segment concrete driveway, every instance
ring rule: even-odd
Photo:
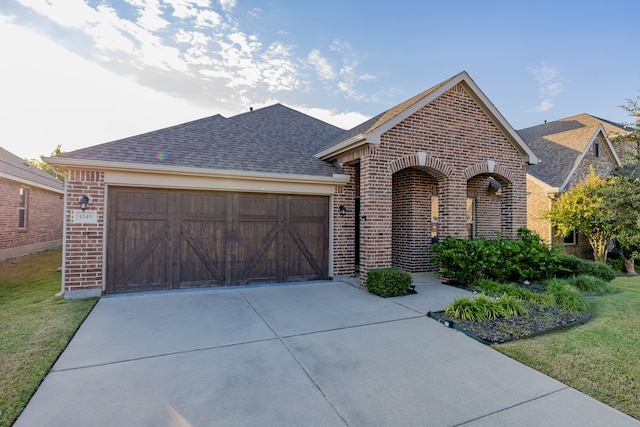
[[[464,426],[639,426],[640,422],[523,365],[425,316],[429,310],[439,310],[462,291],[437,283],[418,286],[418,295],[383,299],[338,281],[259,287],[137,294],[102,298],[77,333],[18,420],[16,426]]]

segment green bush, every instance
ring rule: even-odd
[[[445,314],[448,316],[464,320],[473,321],[477,320],[476,310],[474,302],[471,298],[467,297],[459,297],[454,300],[445,310]]]
[[[612,291],[612,286],[607,282],[597,277],[592,276],[588,275],[579,275],[567,279],[567,283],[583,292],[604,293]]]
[[[530,290],[511,284],[501,284],[484,278],[475,288],[482,292],[499,296],[503,296],[505,295],[516,299],[523,302],[530,302],[547,305],[555,305],[555,302],[553,298],[546,294],[542,294],[530,291]]]
[[[472,240],[464,239],[457,239],[449,236],[440,242],[432,246],[434,257],[433,261],[440,269],[443,276],[456,279],[470,286],[478,284],[481,280],[486,279],[499,282],[530,280],[540,280],[548,278],[558,270],[559,256],[557,250],[548,248],[540,237],[523,227],[520,231],[520,237],[517,241],[503,238],[489,239],[481,237]]]
[[[556,279],[550,279],[545,285],[545,293],[553,297],[556,305],[575,313],[581,313],[586,311],[589,309],[589,305],[587,301],[580,293],[578,289],[568,284],[566,280]]]
[[[372,269],[367,273],[366,288],[371,293],[383,297],[399,296],[406,295],[412,282],[412,278],[410,274],[401,270],[395,268]]]
[[[582,259],[566,254],[559,255],[559,266],[555,277],[567,277],[581,275],[590,275],[609,282],[617,276],[616,272],[608,265],[592,261]]]
[[[499,299],[498,304],[503,317],[507,317],[520,316],[529,314],[529,310],[516,298],[507,294],[505,294]]]
[[[446,315],[468,321],[482,321],[493,320],[502,317],[509,317],[528,314],[528,309],[518,300],[508,295],[504,295],[498,299],[490,297],[484,294],[477,294],[475,298],[465,297],[456,298],[445,310]]]
[[[606,262],[608,266],[609,266],[617,273],[622,273],[626,272],[625,262],[624,259],[619,257],[615,258],[609,257]]]

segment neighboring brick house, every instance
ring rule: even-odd
[[[526,225],[526,167],[538,163],[535,155],[472,80],[463,72],[354,128],[345,131],[279,104],[227,118],[219,115],[49,158],[48,162],[68,171],[64,265],[64,284],[67,298],[121,292],[323,279],[341,275],[358,276],[364,281],[369,269],[396,266],[410,272],[433,270],[428,249],[434,239],[446,236],[516,236],[519,228]],[[90,201],[84,212],[78,208],[83,195]]]
[[[527,181],[528,202],[527,227],[536,232],[549,244],[563,244],[568,253],[587,259],[593,259],[593,252],[586,237],[577,231],[564,238],[556,234],[551,225],[544,217],[554,199],[560,194],[584,180],[592,166],[597,175],[606,176],[622,163],[608,137],[608,132],[620,132],[620,127],[606,121],[587,114],[581,114],[517,131],[521,137],[540,159],[540,163],[528,168]]]
[[[58,247],[62,244],[63,225],[64,191],[62,182],[0,147],[0,261]]]

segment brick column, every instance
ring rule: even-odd
[[[66,240],[63,244],[65,248],[65,298],[79,298],[102,295],[103,286],[103,253],[105,206],[104,176],[103,172],[80,170],[70,170],[68,175],[67,188],[67,204],[65,211]],[[89,196],[90,202],[85,211],[89,216],[95,215],[95,221],[74,218],[74,211],[80,211],[79,200],[84,195]]]
[[[388,166],[388,162],[375,158],[374,150],[361,158],[361,180],[360,184],[361,214],[362,218],[361,223],[360,269],[361,284],[365,285],[367,272],[372,269],[392,267],[392,176]]]

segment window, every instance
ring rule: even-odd
[[[437,239],[438,235],[439,210],[439,203],[437,195],[431,195],[431,234],[432,240]]]
[[[565,237],[564,238],[564,244],[567,245],[576,245],[577,243],[577,234],[576,230],[572,230],[570,234]]]
[[[466,205],[466,213],[467,233],[468,237],[472,240],[475,236],[475,200],[472,198],[467,198]]]
[[[599,157],[599,144],[598,142],[594,142],[594,157],[597,158]]]
[[[19,228],[27,228],[27,212],[28,194],[28,190],[24,188],[20,188],[19,211],[19,225],[18,223]]]

